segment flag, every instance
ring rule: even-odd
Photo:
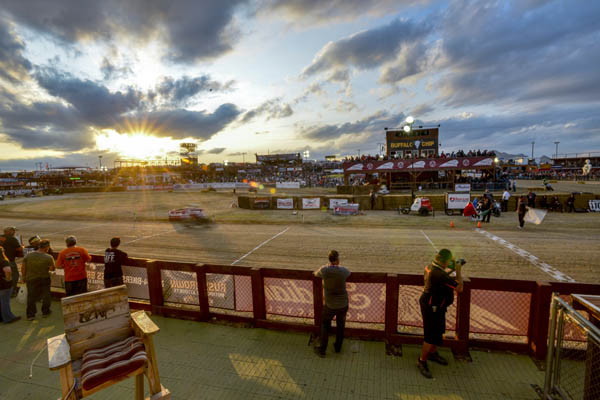
[[[472,203],[473,203],[473,206],[476,210],[478,203],[478,202],[477,198],[475,198]]]
[[[464,209],[463,214],[465,217],[469,217],[477,214],[476,210],[473,204],[470,201]]]
[[[525,221],[528,222],[538,225],[542,222],[547,213],[547,210],[539,209],[529,208],[524,218]]]

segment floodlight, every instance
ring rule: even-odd
[[[405,123],[412,124],[414,123],[414,118],[412,116],[408,116],[405,121],[407,122]]]
[[[405,125],[403,129],[406,133],[408,133],[412,130],[411,129],[410,125]]]

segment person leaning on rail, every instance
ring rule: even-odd
[[[450,250],[442,248],[436,256],[431,264],[425,267],[424,280],[424,290],[419,300],[424,326],[424,342],[417,366],[422,375],[428,378],[432,378],[427,362],[429,360],[446,366],[449,362],[437,352],[437,347],[441,346],[446,323],[446,310],[454,301],[454,290],[462,293],[463,283],[461,269],[465,262],[462,258],[455,261]],[[456,271],[456,279],[450,276],[451,271]]]

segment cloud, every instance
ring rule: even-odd
[[[207,153],[212,154],[219,154],[223,152],[227,148],[214,148],[209,150],[208,149]]]
[[[232,80],[222,83],[212,80],[209,75],[203,75],[193,78],[188,76],[184,76],[178,79],[174,79],[171,77],[163,77],[156,87],[156,92],[165,100],[177,105],[186,104],[187,101],[201,92],[208,92],[230,90],[236,82]]]
[[[204,111],[191,111],[183,109],[163,110],[136,113],[122,117],[121,121],[115,129],[120,132],[129,133],[132,127],[141,126],[146,127],[146,133],[159,137],[169,137],[176,139],[192,138],[199,141],[203,141],[208,139],[219,132],[236,119],[241,112],[235,104],[227,103],[221,105],[212,113]]]
[[[398,126],[404,120],[405,116],[403,113],[392,115],[385,111],[380,111],[369,116],[357,121],[350,123],[319,125],[300,128],[298,134],[299,137],[319,142],[325,142],[339,139],[343,136],[345,140],[348,135],[359,135],[379,133],[383,136],[384,128],[389,127]]]
[[[0,132],[8,137],[9,141],[16,143],[26,149],[49,149],[61,151],[74,151],[94,146],[94,134],[80,114],[74,109],[57,102],[36,102],[29,104],[21,104],[17,102],[5,102],[0,103],[0,119],[2,128]]]
[[[318,53],[311,64],[303,70],[301,76],[305,78],[327,71],[344,70],[348,65],[361,70],[366,70],[376,68],[387,62],[393,61],[398,53],[405,46],[424,39],[432,30],[431,25],[425,22],[415,22],[404,20],[396,19],[386,25],[354,34],[347,38],[327,43]]]
[[[355,111],[353,110],[359,111],[358,107],[355,103],[346,101],[339,99],[336,105],[336,111],[343,112],[348,112]]]
[[[17,83],[28,75],[28,71],[31,67],[31,63],[21,55],[25,48],[23,43],[11,29],[11,24],[5,19],[0,16],[0,78],[5,79],[13,83]]]
[[[101,64],[100,69],[103,75],[104,80],[109,80],[129,77],[133,72],[129,66],[125,65],[119,67],[111,62],[107,57],[104,57]]]
[[[430,0],[404,0],[400,2],[393,0],[269,0],[263,2],[260,12],[266,14],[275,14],[278,18],[282,16],[291,22],[302,26],[320,24],[329,24],[333,21],[340,20],[353,20],[368,14],[375,16],[387,15],[395,12],[399,8],[428,3]]]
[[[425,115],[436,110],[435,109],[431,104],[420,104],[412,110],[411,115],[416,116],[420,116]]]
[[[81,115],[85,120],[98,127],[103,128],[109,127],[116,122],[122,114],[136,110],[140,107],[143,97],[142,93],[131,87],[124,91],[111,92],[104,86],[89,80],[82,80],[65,73],[60,72],[52,68],[46,68],[34,73],[40,86],[48,91],[51,95],[62,99],[71,104]]]
[[[322,84],[318,82],[314,82],[307,87],[304,91],[302,95],[296,98],[291,102],[295,105],[301,102],[307,101],[311,95],[324,96],[328,93],[323,89]]]
[[[67,43],[101,40],[115,43],[124,38],[134,38],[138,41],[143,42],[157,39],[163,41],[168,50],[167,57],[170,61],[187,63],[213,59],[231,50],[238,38],[238,31],[235,24],[234,13],[247,2],[243,0],[217,1],[203,1],[183,0],[172,2],[137,0],[130,0],[126,2],[115,0],[73,2],[69,0],[55,0],[50,2],[43,0],[36,0],[24,2],[19,0],[4,0],[2,7],[4,12],[20,23],[43,34],[49,35]]]
[[[247,123],[260,116],[265,115],[267,121],[271,119],[279,119],[288,117],[293,115],[293,110],[289,104],[285,103],[281,104],[281,98],[274,98],[266,101],[256,108],[248,111],[244,114],[240,121],[242,123]]]

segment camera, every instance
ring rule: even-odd
[[[455,261],[461,265],[461,266],[465,264],[466,264],[466,260],[462,258],[459,259]]]

